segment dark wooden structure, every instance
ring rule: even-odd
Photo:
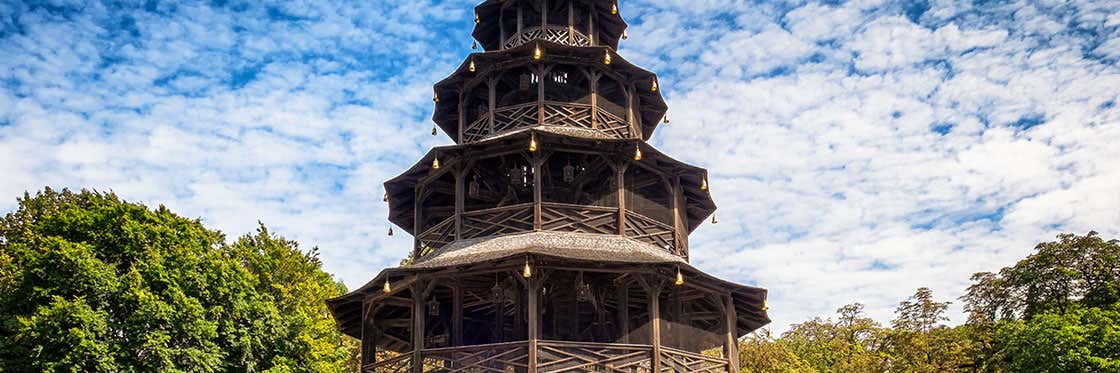
[[[671,159],[645,143],[667,112],[655,75],[625,61],[615,50],[626,26],[614,1],[582,0],[489,0],[476,7],[475,37],[487,52],[472,54],[452,75],[435,85],[435,121],[457,144],[436,148],[403,174],[385,183],[391,222],[415,237],[411,264],[384,270],[365,286],[327,302],[342,332],[362,340],[363,372],[737,372],[737,338],[768,323],[765,290],[720,280],[689,266],[688,234],[714,212],[705,170]]]

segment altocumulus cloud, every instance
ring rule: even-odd
[[[672,156],[709,168],[721,224],[704,226],[693,235],[693,263],[722,276],[770,288],[775,330],[856,300],[866,303],[873,316],[887,321],[896,302],[925,285],[946,299],[961,295],[972,272],[997,269],[1027,254],[1034,244],[1062,232],[1098,231],[1113,238],[1120,232],[1120,67],[1120,4],[1115,2],[937,1],[772,2],[623,0],[622,10],[632,27],[620,53],[661,75],[673,120],[653,140]],[[258,219],[307,245],[320,246],[327,269],[354,288],[407,253],[408,237],[387,237],[380,183],[410,165],[430,146],[451,143],[446,137],[429,137],[430,87],[469,53],[472,1],[258,2],[55,3],[0,3],[0,184],[0,209],[11,210],[15,196],[47,186],[113,190],[132,200],[165,205],[236,235],[252,230]]]

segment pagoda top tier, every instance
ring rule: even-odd
[[[617,0],[487,0],[475,8],[476,22],[473,37],[488,51],[492,51],[513,48],[535,40],[548,41],[573,46],[608,46],[616,50],[620,39],[624,37],[627,25],[620,16]]]

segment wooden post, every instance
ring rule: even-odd
[[[681,237],[683,234],[680,217],[683,205],[678,197],[680,194],[680,178],[677,176],[673,176],[670,194],[672,199],[673,223],[674,249],[673,247],[674,254],[681,255],[681,250],[682,246],[681,241]]]
[[[598,110],[598,81],[602,74],[596,71],[592,71],[590,82],[591,102],[591,114],[592,128],[598,128],[599,115]]]
[[[532,158],[533,184],[533,198],[534,230],[539,232],[542,228],[542,211],[541,207],[542,199],[542,191],[543,187],[542,182],[541,167],[546,157],[541,155],[542,151],[538,151],[536,155]]]
[[[469,125],[466,120],[464,106],[464,98],[461,92],[457,95],[458,99],[457,107],[458,111],[457,120],[458,118],[457,142],[462,144],[465,130],[467,125]]]
[[[425,321],[424,304],[424,286],[420,283],[415,283],[411,288],[412,297],[413,302],[412,307],[412,341],[413,345],[412,370],[415,373],[423,373],[423,361],[422,350],[424,349],[425,339],[424,325]]]
[[[574,46],[575,42],[574,33],[574,14],[573,10],[574,10],[573,2],[569,0],[568,5],[568,33],[569,37],[568,38],[569,46]]]
[[[463,293],[461,283],[455,282],[452,286],[452,346],[462,346],[464,342],[463,327]]]
[[[414,202],[413,236],[414,240],[413,260],[420,259],[420,237],[422,232],[422,212],[425,189],[424,185],[418,185],[415,189],[416,191]]]
[[[487,78],[488,92],[488,131],[491,135],[495,134],[495,121],[496,99],[496,90],[497,80],[493,75]]]
[[[507,37],[507,32],[505,22],[505,6],[502,6],[500,10],[499,21],[499,41],[500,43],[498,49],[500,50],[505,48]]]
[[[367,312],[370,306],[368,302],[363,302],[362,308],[361,325],[361,365],[363,366],[374,363],[376,354],[373,352],[375,344],[372,327]]]
[[[518,40],[522,40],[523,26],[524,26],[522,2],[518,2],[517,5],[518,6],[517,11],[517,18],[516,33],[517,31],[516,37]]]
[[[626,191],[624,182],[625,172],[628,167],[628,162],[621,162],[616,169],[616,179],[618,186],[618,205],[619,207],[618,222],[619,235],[626,236]]]
[[[541,21],[540,26],[542,29],[542,34],[543,36],[545,26],[547,28],[547,18],[548,0],[543,0],[545,1],[541,1]]]
[[[651,330],[652,360],[651,362],[652,372],[661,372],[661,328],[660,301],[661,285],[657,283],[647,289],[649,299]]]
[[[458,240],[462,239],[461,233],[462,229],[462,218],[465,207],[465,178],[470,166],[466,164],[461,164],[460,167],[461,167],[455,175],[455,204],[454,209],[455,239]]]
[[[528,327],[528,373],[537,373],[538,360],[539,320],[539,313],[538,298],[540,291],[542,273],[539,270],[536,275],[529,279],[526,287],[527,291]]]
[[[739,361],[737,331],[737,316],[732,296],[729,294],[723,296],[726,331],[725,354],[728,360],[729,372],[739,372]]]
[[[597,17],[598,12],[596,8],[597,6],[595,2],[590,2],[589,5],[588,23],[589,21],[588,30],[588,36],[591,46],[596,46],[598,42],[597,38],[595,36],[595,22],[594,22]]]
[[[538,65],[537,69],[539,77],[538,82],[538,125],[544,125],[545,109],[544,109],[545,87],[544,89],[546,78],[545,80],[545,76],[549,71],[542,65]]]

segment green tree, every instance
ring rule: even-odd
[[[827,372],[874,372],[886,369],[882,365],[885,361],[880,351],[884,343],[884,330],[877,323],[863,315],[863,305],[856,303],[838,308],[839,322],[834,322],[830,319],[817,318],[803,323],[792,325],[789,331],[782,334],[779,342],[815,370]]]
[[[269,234],[263,227],[255,235],[243,237],[232,245],[226,245],[222,233],[204,228],[199,221],[180,217],[162,206],[154,209],[120,200],[112,193],[57,191],[47,189],[33,196],[25,194],[15,211],[0,219],[0,318],[0,370],[17,371],[146,372],[277,371],[347,371],[352,359],[352,343],[334,331],[322,301],[345,290],[322,271],[314,250],[302,253],[294,243]]]

